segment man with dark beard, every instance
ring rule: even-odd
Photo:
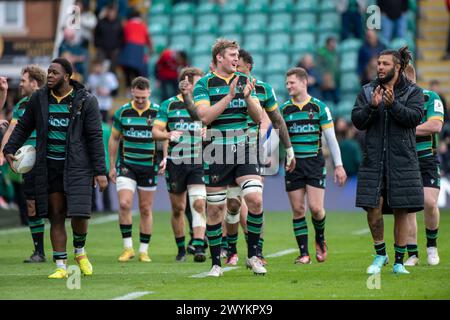
[[[34,190],[36,210],[36,214],[41,217],[48,216],[51,224],[50,234],[53,250],[53,258],[58,268],[48,277],[52,279],[63,279],[68,277],[67,264],[65,217],[71,218],[75,259],[84,275],[92,275],[93,270],[84,248],[86,240],[94,184],[99,184],[101,192],[107,187],[105,159],[102,137],[101,118],[96,98],[92,95],[79,83],[70,79],[73,71],[71,64],[65,59],[57,58],[52,61],[47,71],[47,85],[33,94],[23,116],[19,120],[8,142],[3,151],[6,159],[12,168],[15,153],[36,128],[36,162],[34,166],[35,176]]]
[[[403,72],[412,57],[406,46],[398,50],[386,50],[381,52],[378,58],[377,79],[363,87],[356,100],[352,115],[352,120],[357,129],[366,131],[363,158],[358,175],[356,206],[364,208],[367,212],[368,223],[373,237],[376,254],[372,264],[367,268],[367,273],[372,274],[380,273],[382,266],[388,263],[384,240],[383,213],[393,212],[394,216],[395,260],[393,272],[397,274],[405,274],[409,273],[404,267],[403,262],[408,236],[408,213],[422,210],[424,205],[424,197],[415,140],[416,128],[420,123],[424,113],[424,97],[421,89],[405,77]]]

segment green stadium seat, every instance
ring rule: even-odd
[[[167,34],[169,25],[167,24],[151,24],[149,27],[149,31],[152,36],[157,35],[162,35]]]
[[[266,73],[265,79],[264,81],[271,85],[274,90],[277,97],[279,107],[280,106],[287,100],[287,92],[285,82],[285,71],[277,73],[269,74],[271,73]]]
[[[318,10],[318,4],[317,0],[299,0],[295,6],[294,4],[293,11],[296,13],[316,13]]]
[[[209,72],[209,67],[211,63],[211,56],[210,54],[206,55],[207,54],[203,55],[194,55],[192,59],[192,66],[197,67],[201,69],[205,72]]]
[[[219,28],[218,33],[227,37],[227,34],[234,33],[239,33],[242,27],[242,25],[234,24],[230,24],[226,23],[228,24],[222,24]]]
[[[313,13],[300,13],[295,15],[296,18],[296,22],[306,22],[315,25],[317,22],[317,15]]]
[[[316,33],[316,24],[308,21],[304,21],[298,20],[292,25],[291,32],[296,33],[306,33],[304,32]]]
[[[177,23],[171,27],[170,32],[172,35],[187,34],[191,34],[192,32],[192,24],[186,23],[187,22],[183,22],[181,23]]]
[[[340,89],[342,93],[358,93],[361,87],[360,80],[359,76],[355,73],[351,72],[353,73],[346,73],[341,75],[341,80]]]
[[[289,55],[288,55],[284,53],[277,53],[273,54],[270,54],[266,56],[266,65],[265,72],[266,74],[275,73],[281,73],[286,72],[289,67],[290,63],[289,59],[290,61]]]
[[[315,38],[316,38],[314,33],[306,32],[302,33],[297,33],[293,35],[293,45],[299,44],[298,45],[302,44],[306,46],[314,46],[316,41],[315,42]]]
[[[219,33],[218,37],[236,41],[241,45],[242,43],[242,35],[239,33]]]
[[[198,5],[195,11],[196,14],[199,18],[201,15],[214,13],[214,14],[218,13],[220,9],[218,5],[216,3],[206,2]]]
[[[318,33],[318,39],[317,46],[324,46],[327,38],[331,36],[333,36],[337,41],[339,44],[340,35],[339,33],[333,32],[324,32],[322,33]]]
[[[201,18],[194,29],[194,33],[197,34],[214,34],[217,32],[218,28],[218,24],[217,20],[210,20],[202,19]]]
[[[156,16],[151,16],[148,20],[149,25],[156,24],[166,25],[168,27],[170,24],[170,20],[171,20],[169,15],[158,15]]]
[[[326,13],[322,13],[320,16],[319,24],[325,21],[335,23],[333,24],[341,26],[341,16],[339,13],[333,12],[324,12]]]
[[[168,3],[161,2],[159,3],[154,3],[150,8],[149,13],[150,17],[153,17],[159,15],[166,15],[171,13],[171,5]]]
[[[243,25],[244,21],[244,15],[239,13],[232,13],[234,14],[230,14],[222,15],[222,21],[221,25],[224,26],[230,24],[234,24],[240,27]]]
[[[260,71],[260,70],[264,68],[254,68],[256,69],[252,70],[251,74],[255,79],[259,80],[263,80],[264,78],[264,73]]]
[[[265,58],[263,54],[257,54],[259,53],[253,54],[251,51],[250,53],[253,58],[253,68],[256,70],[261,71],[259,70],[264,70],[265,66],[264,62],[265,60]],[[253,74],[253,71],[252,72]]]
[[[243,47],[247,50],[253,54],[256,53],[262,53],[265,51],[266,43],[266,38],[264,34],[257,33],[253,34],[245,34],[244,32],[244,36]]]
[[[163,50],[168,46],[168,37],[165,35],[152,35],[152,40],[154,48],[157,53],[159,53]]]
[[[412,51],[414,51],[415,47],[414,43],[410,40],[409,42],[408,39],[398,38],[394,38],[389,45],[389,48],[394,49],[398,49],[402,47],[403,46],[408,45],[409,49]]]
[[[246,0],[227,0],[228,3],[235,3],[239,4],[243,6],[246,4]],[[266,0],[261,0],[264,1],[268,1]],[[207,0],[210,1],[212,0]]]
[[[291,25],[293,21],[291,13],[276,13],[271,15],[271,23],[274,23],[278,21],[284,21],[290,25]]]
[[[172,10],[172,14],[175,15],[185,15],[189,14],[191,15],[195,13],[196,6],[192,3],[188,2],[181,2],[173,5]]]
[[[289,0],[278,0],[273,2],[269,9],[269,12],[275,13],[288,12],[292,12],[293,3]]]
[[[269,7],[267,2],[261,1],[252,1],[245,7],[245,11],[247,14],[260,13],[266,13],[269,11]]]
[[[246,5],[250,5],[254,3],[262,3],[266,5],[266,6],[270,6],[269,5],[271,1],[269,0],[247,0],[248,4]],[[231,0],[227,0],[229,1]]]
[[[253,14],[248,14],[246,17],[246,21],[247,23],[255,21],[259,21],[265,25],[267,25],[269,20],[269,18],[267,14],[265,13],[251,13]]]
[[[302,57],[306,54],[310,54],[313,55],[317,51],[316,50],[315,46],[302,43],[296,43],[298,44],[291,45],[290,49],[291,53],[291,64],[293,65],[297,65],[297,64],[301,58]]]
[[[340,23],[335,23],[334,21],[326,20],[321,20],[318,25],[317,30],[318,33],[320,34],[330,32],[339,32],[341,25]]]
[[[191,29],[194,25],[195,19],[194,15],[180,15],[172,18],[172,27],[178,24],[187,24],[191,25]]]
[[[211,49],[214,43],[215,43],[216,37],[217,36],[213,35],[203,34],[205,35],[197,36],[195,39],[195,43],[193,47],[192,46],[191,54],[194,55],[198,55],[209,54],[211,53]]]
[[[186,35],[176,35],[171,38],[170,44],[170,48],[177,50],[182,50],[187,52],[191,52],[190,51],[192,47],[192,37],[189,35],[184,34]]]
[[[289,49],[290,45],[290,34],[288,33],[274,33],[269,35],[268,40],[267,51],[268,53],[285,52]]]
[[[320,6],[319,4],[319,9],[321,13],[328,12],[337,12],[336,5],[334,1],[324,0],[326,1],[321,1]]]
[[[343,53],[348,52],[358,52],[362,44],[363,43],[361,39],[353,38],[349,38],[344,40],[338,45],[338,48],[339,52]]]
[[[282,20],[276,20],[269,24],[268,29],[267,27],[267,32],[273,33],[276,32],[290,32],[291,24],[286,21]]]
[[[266,31],[266,24],[265,24],[260,21],[256,20],[251,20],[253,21],[247,21],[243,27],[242,33],[243,32],[244,34],[253,33],[265,33]]]
[[[223,14],[236,13],[244,13],[244,6],[242,3],[236,2],[227,2],[220,8],[220,12]]]
[[[355,100],[342,100],[336,105],[334,115],[335,119],[338,118],[343,118],[348,121],[349,120],[351,120],[351,113],[354,106],[354,104]]]
[[[358,52],[356,51],[350,51],[342,54],[341,57],[340,70],[342,73],[355,72],[356,72],[358,61]]]

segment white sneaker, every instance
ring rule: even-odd
[[[212,277],[218,277],[223,276],[223,272],[222,268],[218,265],[213,265],[213,266],[207,276]]]
[[[415,266],[419,264],[419,259],[416,255],[412,255],[414,256],[409,257],[404,264],[404,266]]]
[[[438,253],[437,247],[428,247],[427,250],[427,261],[429,265],[435,265],[439,264],[440,259]]]
[[[268,272],[262,264],[261,260],[256,256],[252,256],[251,258],[247,258],[247,260],[246,264],[248,269],[250,269],[251,268],[255,275],[260,275],[258,274],[264,275]]]

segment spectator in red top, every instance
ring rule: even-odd
[[[147,77],[147,63],[146,48],[148,48],[148,53],[149,55],[153,53],[153,48],[151,38],[147,28],[147,26],[140,16],[140,12],[135,9],[132,9],[128,20],[125,24],[123,29],[124,37],[124,45],[119,55],[118,64],[121,65],[125,73],[127,86],[130,87],[133,79],[139,76]]]
[[[183,51],[177,51],[170,49],[166,49],[161,52],[159,59],[156,64],[155,73],[156,78],[160,81],[161,97],[162,101],[176,95],[178,91],[178,82],[179,70],[180,70],[188,65],[187,60],[187,54]]]

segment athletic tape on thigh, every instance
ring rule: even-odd
[[[139,186],[136,188],[142,191],[156,191],[157,187],[158,186],[146,187],[141,187]]]
[[[192,226],[193,228],[198,227],[206,227],[206,217],[205,213],[201,213],[196,210],[194,206],[194,202],[197,200],[205,200],[207,196],[206,195],[206,189],[204,185],[200,186],[188,186],[188,189],[189,203],[192,214]]]
[[[211,192],[207,193],[207,204],[210,205],[217,205],[226,204],[227,194],[226,190],[222,190],[224,191],[215,192]]]
[[[263,191],[263,186],[262,182],[256,179],[248,179],[241,183],[242,195],[245,196],[248,194],[253,193],[262,193]]]
[[[132,191],[134,193],[136,189],[137,183],[136,181],[132,179],[127,177],[120,176],[116,178],[116,190],[119,191],[125,189]]]

